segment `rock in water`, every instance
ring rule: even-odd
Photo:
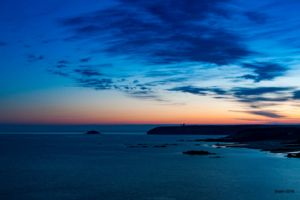
[[[300,153],[288,153],[287,156],[289,158],[300,158]]]
[[[85,133],[91,135],[100,134],[100,132],[99,131],[91,130],[89,131],[88,131]]]
[[[197,150],[190,150],[188,151],[182,152],[183,154],[190,155],[215,155],[215,153],[207,152],[209,151]]]

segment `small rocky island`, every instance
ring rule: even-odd
[[[95,135],[102,134],[98,131],[94,130],[90,130],[85,133],[88,135]]]
[[[215,155],[215,153],[207,152],[209,151],[199,150],[190,150],[188,151],[181,152],[184,154],[189,155],[195,156],[193,155]]]

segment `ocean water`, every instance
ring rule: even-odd
[[[59,134],[38,134],[33,134],[0,134],[0,199],[42,200],[98,200],[216,200],[226,200],[287,199],[300,200],[300,159],[289,159],[279,154],[273,154],[256,150],[237,148],[213,148],[214,143],[196,142],[190,142],[194,139],[208,136],[157,136],[147,135],[143,132],[130,134],[128,132],[120,134],[86,135],[77,133]],[[207,150],[217,154],[218,158],[214,156],[188,156],[181,153],[187,150]],[[155,147],[164,144],[173,144],[166,147]]]
[[[131,134],[129,135],[136,134],[144,134],[149,130],[155,127],[160,126],[167,126],[167,124],[163,125],[154,125],[156,124],[150,125],[10,125],[0,124],[0,134],[8,134],[6,133],[15,134],[70,134],[81,134],[89,130],[95,130],[99,131],[104,134]]]

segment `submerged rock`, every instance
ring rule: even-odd
[[[211,156],[208,158],[223,158],[220,156]]]
[[[207,152],[209,151],[197,150],[190,150],[188,151],[181,152],[184,154],[189,155],[215,155],[215,153]]]
[[[141,145],[137,144],[139,145],[127,145],[128,148],[147,148],[150,146],[146,145]]]
[[[91,135],[100,134],[100,132],[99,131],[91,130],[89,131],[88,131],[85,133]]]
[[[165,144],[161,144],[163,145],[155,145],[152,147],[157,148],[166,148],[168,146]]]
[[[300,158],[300,153],[288,153],[287,156],[289,158]]]

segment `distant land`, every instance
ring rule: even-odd
[[[295,157],[296,158],[300,158],[300,125],[208,125],[188,126],[182,125],[184,126],[179,126],[159,127],[149,130],[147,134],[160,135],[226,135],[220,138],[204,139],[197,139],[193,141],[198,142],[202,141],[209,142],[219,142],[214,145],[217,147],[238,147],[258,149],[265,151],[269,151],[275,153],[287,153],[287,157],[291,158]]]
[[[147,134],[152,135],[229,135],[250,129],[257,128],[269,129],[270,128],[274,129],[279,128],[283,129],[293,127],[293,128],[298,127],[300,128],[300,125],[182,125],[180,126],[161,126],[151,129],[147,132]]]
[[[300,157],[300,126],[280,126],[269,126],[255,127],[245,129],[240,131],[221,138],[216,138],[201,140],[197,141],[216,142],[221,142],[225,144],[215,144],[221,148],[222,146],[239,147],[258,149],[265,151],[269,151],[275,153],[288,153],[288,157]]]

